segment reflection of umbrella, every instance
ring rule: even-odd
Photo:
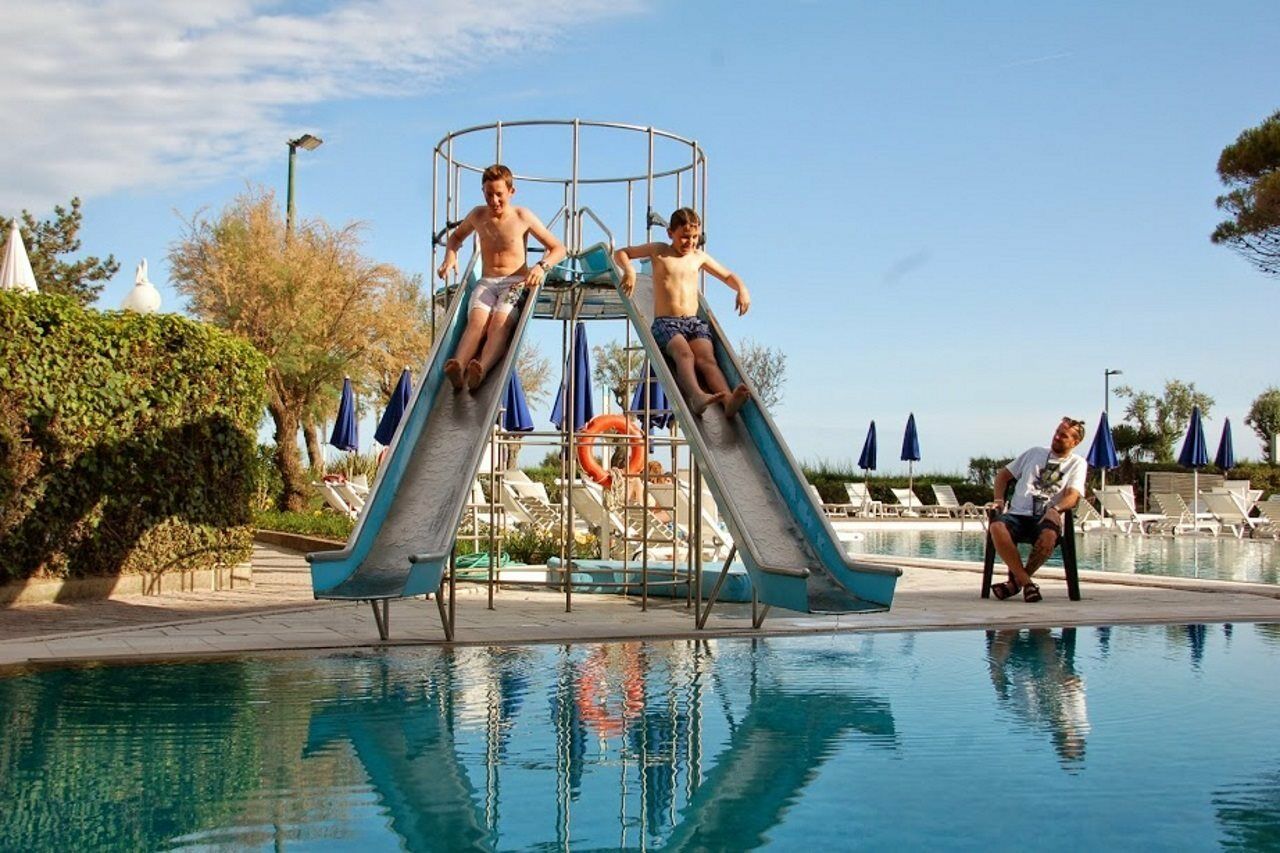
[[[1095,437],[1086,457],[1088,465],[1099,470],[1100,474],[1100,486],[1105,489],[1106,479],[1106,471],[1117,467],[1119,463],[1107,414],[1104,410],[1101,416]]]
[[[867,472],[877,469],[877,438],[875,421],[871,420],[870,424],[858,462],[858,467],[864,471],[864,485],[867,479]]]
[[[1235,461],[1230,421],[1228,417],[1224,422],[1223,430],[1215,459],[1215,464],[1225,475],[1229,469],[1235,467]]]
[[[404,413],[409,406],[412,389],[412,384],[410,371],[407,366],[402,373],[376,429],[374,437],[376,442],[389,447]]]
[[[31,264],[15,219],[11,226],[10,234],[6,245],[0,270],[0,290],[13,290],[34,292],[38,290]]]
[[[507,386],[504,402],[504,410],[501,423],[503,429],[510,432],[526,432],[534,430],[534,425],[518,374],[513,371]]]
[[[594,415],[590,375],[590,357],[584,323],[578,322],[575,328],[571,361],[567,365],[550,420],[557,428],[563,428],[565,411],[565,397],[572,375],[574,392],[573,421],[573,428],[575,432],[580,430]]]
[[[340,450],[345,451],[355,451],[358,447],[358,438],[354,394],[349,377],[345,377],[342,390],[339,408],[329,443]]]
[[[911,412],[905,429],[900,459],[909,462],[909,484],[908,488],[909,500],[908,510],[912,509],[911,503],[914,499],[913,490],[913,462],[921,460],[921,455],[917,429],[913,414]]]
[[[664,390],[650,365],[648,384],[642,382],[638,384],[630,405],[629,411],[643,418],[645,404],[646,386],[648,389],[649,403],[648,407],[650,412],[649,423],[650,429],[666,429],[674,419],[674,414]]]
[[[1199,513],[1198,470],[1209,463],[1200,410],[1198,406],[1194,405],[1188,430],[1179,459],[1179,465],[1193,469],[1193,494],[1192,511],[1194,515]]]

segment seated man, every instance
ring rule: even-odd
[[[1026,451],[997,474],[994,485],[994,507],[990,532],[995,549],[1008,568],[1009,579],[992,587],[992,594],[1002,601],[1022,591],[1025,602],[1039,602],[1043,597],[1031,577],[1053,552],[1063,532],[1063,513],[1075,506],[1084,492],[1087,464],[1083,458],[1070,452],[1085,438],[1084,422],[1064,417],[1053,435],[1050,447],[1034,447]],[[1017,547],[1018,543],[1032,543],[1032,550],[1024,566]],[[1010,480],[1017,480],[1012,500],[1006,512],[1004,497]]]

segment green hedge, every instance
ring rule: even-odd
[[[176,316],[94,311],[63,297],[0,293],[0,580],[198,569],[244,559],[251,549],[254,439],[264,405],[266,360],[247,343],[211,327]]]

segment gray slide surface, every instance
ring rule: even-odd
[[[694,417],[679,392],[670,366],[649,330],[653,319],[653,284],[650,275],[638,275],[635,291],[626,308],[667,392],[710,487],[725,516],[763,602],[808,612],[847,612],[888,608],[900,570],[894,567],[857,563],[849,559],[768,415],[753,397],[734,419],[726,418],[718,404],[708,408],[701,418]],[[711,325],[718,360],[731,385],[746,380],[734,353],[702,298],[702,313]]]
[[[503,399],[524,331],[536,303],[533,292],[525,294],[507,353],[475,391],[455,391],[443,374],[443,364],[452,354],[465,324],[471,288],[467,287],[456,297],[442,334],[431,352],[415,394],[388,451],[388,457],[345,549],[309,555],[316,598],[365,600],[384,599],[434,592],[452,551],[472,485]]]

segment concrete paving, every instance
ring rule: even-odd
[[[1060,574],[1047,569],[1038,576],[1046,599],[1037,604],[979,599],[978,565],[917,560],[906,567],[890,612],[839,616],[811,616],[774,609],[759,631],[751,629],[750,605],[717,604],[703,633],[696,630],[692,611],[681,602],[651,600],[646,611],[636,597],[574,594],[572,612],[566,612],[562,593],[526,587],[501,589],[491,611],[483,586],[458,586],[456,644],[507,644],[738,635],[746,636],[839,631],[885,631],[1033,627],[1151,623],[1280,622],[1280,587],[1081,572],[1083,601],[1069,602]],[[186,592],[100,601],[16,606],[0,610],[0,666],[219,657],[249,653],[445,643],[435,602],[416,599],[391,603],[391,641],[380,643],[370,606],[363,603],[317,602],[311,596],[308,567],[301,553],[259,542],[254,548],[254,587],[218,592]]]

